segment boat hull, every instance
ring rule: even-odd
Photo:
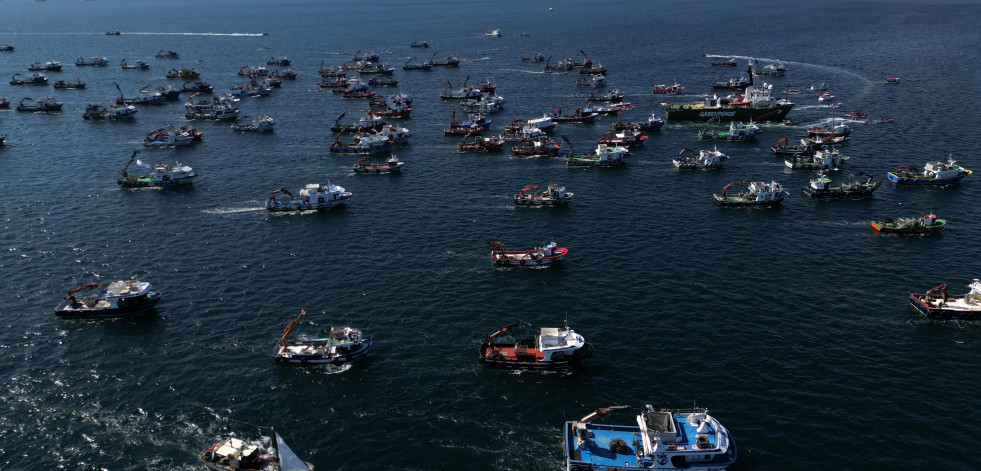
[[[926,294],[911,293],[909,301],[911,306],[925,316],[936,319],[981,320],[981,306],[973,305],[967,305],[964,301],[967,295],[950,295],[947,302],[932,301],[928,301]]]
[[[502,254],[502,251],[492,251],[491,256],[492,261],[495,266],[536,266],[547,265],[561,261],[564,256],[568,254],[568,249],[563,247],[556,247],[553,255],[547,255],[539,257],[535,257],[535,250],[508,251]]]
[[[373,344],[373,340],[367,339],[357,343],[357,349],[343,354],[295,354],[283,355],[281,345],[275,346],[273,354],[275,361],[283,363],[296,364],[333,364],[337,365],[352,362],[362,357],[367,354]]]
[[[840,199],[859,200],[872,198],[875,188],[871,188],[860,191],[825,190],[819,190],[809,186],[802,188],[802,193],[809,197],[817,199]]]
[[[82,303],[71,303],[67,300],[63,301],[55,310],[56,315],[64,317],[119,317],[139,313],[154,307],[161,297],[161,293],[152,291],[146,294],[146,299],[143,299],[138,302],[131,301],[127,302],[125,306],[116,306],[102,309],[85,307]]]
[[[487,351],[493,344],[483,343],[480,349],[481,355],[479,359],[480,363],[498,367],[517,369],[556,369],[565,368],[580,362],[585,359],[593,356],[593,348],[591,344],[586,342],[583,346],[573,351],[573,353],[568,355],[561,355],[559,359],[549,360],[537,360],[533,358],[507,357],[496,357],[487,353]],[[556,357],[557,353],[553,353],[552,358]]]
[[[890,181],[898,184],[911,185],[951,185],[959,183],[962,179],[971,174],[970,172],[949,178],[939,178],[935,179],[921,178],[913,178],[903,177],[893,172],[888,172],[887,176]]]
[[[121,178],[116,181],[122,188],[152,187],[168,187],[190,185],[193,183],[193,179],[196,175],[190,177],[171,180],[157,180],[134,178]]]
[[[291,212],[314,211],[320,211],[327,210],[341,203],[341,201],[334,202],[314,203],[309,203],[293,202],[289,203],[271,202],[267,200],[265,207],[268,211],[275,212]]]
[[[737,197],[713,195],[717,204],[722,207],[773,207],[781,205],[783,198],[771,200],[758,201],[754,199],[753,200]]]
[[[737,121],[752,121],[756,122],[767,121],[783,121],[794,105],[788,104],[759,108],[734,107],[730,108],[706,108],[701,106],[665,104],[665,121],[696,121],[704,123],[710,119],[715,118],[722,122]]]

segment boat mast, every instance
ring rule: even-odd
[[[139,152],[139,150],[136,150],[131,156],[126,164],[123,169],[122,172],[124,178],[128,178],[127,169],[129,165],[133,162],[136,156]]]
[[[283,347],[287,347],[286,338],[291,332],[296,325],[298,320],[304,315],[306,314],[305,310],[301,309],[301,313],[287,325],[281,338],[281,342]]]

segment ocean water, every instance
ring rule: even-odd
[[[947,282],[958,292],[981,272],[977,252],[979,182],[974,175],[953,188],[899,188],[885,181],[871,201],[810,201],[799,193],[815,173],[787,170],[768,145],[859,111],[894,123],[855,123],[846,170],[829,173],[836,182],[859,170],[883,180],[889,169],[953,157],[970,169],[980,166],[972,141],[979,81],[971,65],[981,7],[977,2],[825,2],[820,5],[760,2],[498,2],[488,5],[454,2],[128,2],[120,0],[0,2],[0,42],[16,45],[15,53],[0,53],[0,76],[10,76],[36,61],[59,60],[65,70],[47,74],[51,82],[80,75],[86,90],[0,85],[0,97],[55,97],[66,104],[59,114],[0,110],[0,248],[0,372],[0,469],[203,469],[197,455],[221,437],[230,419],[240,437],[265,434],[249,424],[275,427],[297,453],[320,469],[561,470],[561,424],[607,405],[705,406],[733,433],[741,454],[732,470],[977,468],[978,460],[965,438],[976,435],[981,331],[975,323],[928,321],[906,306],[907,295]],[[788,76],[765,79],[777,90],[800,87],[791,116],[800,126],[767,125],[756,143],[719,143],[731,160],[719,171],[676,171],[669,160],[682,148],[709,148],[695,137],[700,125],[668,123],[620,169],[567,169],[561,159],[517,159],[507,154],[460,154],[442,130],[456,105],[437,98],[445,85],[491,79],[508,102],[492,126],[586,104],[575,75],[541,74],[541,64],[519,61],[524,52],[579,58],[581,49],[608,68],[607,82],[637,107],[622,118],[642,121],[664,101],[699,101],[719,73],[741,76],[749,59],[786,64]],[[285,54],[300,77],[265,97],[241,100],[243,114],[272,116],[279,124],[271,135],[238,134],[225,123],[195,122],[205,139],[188,149],[143,149],[139,157],[148,163],[180,161],[201,173],[193,189],[120,191],[114,180],[147,131],[184,120],[182,101],[141,109],[134,123],[85,122],[80,116],[88,103],[110,103],[116,95],[163,84],[168,69],[193,66],[220,92],[240,81],[236,70]],[[329,154],[329,126],[342,111],[354,120],[367,103],[316,90],[318,66],[346,62],[358,51],[375,51],[391,66],[452,54],[466,61],[458,68],[394,74],[414,100],[412,118],[398,122],[416,134],[397,154],[406,163],[403,175],[355,175],[356,156]],[[521,373],[482,368],[476,359],[479,342],[502,326],[521,319],[537,326],[558,326],[565,320],[595,346],[595,356],[571,372]],[[285,325],[303,308],[309,312],[298,331],[315,334],[332,325],[356,325],[376,341],[372,352],[349,368],[296,368],[275,364],[270,353]],[[70,287],[134,275],[151,282],[165,295],[152,315],[133,320],[64,320],[52,312]],[[330,181],[355,193],[347,206],[316,214],[272,215],[261,208],[270,191]],[[717,209],[710,196],[732,180],[779,180],[791,192],[781,209],[768,210]],[[488,261],[490,239],[525,248],[553,240],[571,250],[566,262],[546,269],[497,269]],[[950,221],[942,236],[879,236],[868,227],[871,219],[920,216],[930,211]],[[569,208],[514,208],[510,197],[525,185],[560,183],[576,194]],[[615,118],[600,118],[596,124],[557,128],[582,154]],[[687,87],[682,97],[651,96],[649,86],[677,80]],[[842,107],[825,108],[807,88],[826,83]],[[76,68],[75,57],[108,56],[107,68]],[[739,58],[736,69],[712,67],[707,55]],[[150,61],[149,71],[120,71],[123,59]],[[160,49],[180,52],[179,60],[154,59]],[[503,29],[501,39],[483,36],[491,28]],[[630,413],[602,420],[634,422]],[[408,47],[425,39],[430,49]]]

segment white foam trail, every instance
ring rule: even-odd
[[[716,58],[733,58],[747,60],[752,60],[768,62],[776,62],[784,64],[791,64],[811,68],[829,70],[851,76],[860,80],[864,83],[867,92],[871,87],[872,81],[866,77],[858,73],[847,70],[837,67],[823,65],[803,62],[782,60],[770,58],[734,55],[705,54],[705,57]]]
[[[261,211],[266,209],[262,207],[251,207],[247,208],[219,208],[202,210],[205,214],[231,214],[247,212],[256,211]]]
[[[218,36],[241,37],[260,37],[265,36],[261,33],[206,33],[184,32],[122,32],[121,35],[165,35],[188,36]]]

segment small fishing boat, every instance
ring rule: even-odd
[[[729,90],[742,90],[752,86],[752,79],[748,77],[736,77],[726,80],[722,79],[724,74],[720,74],[712,85],[712,89]]]
[[[786,71],[786,67],[779,63],[772,63],[756,70],[757,75],[776,76],[781,76],[785,75]]]
[[[863,112],[854,112],[849,115],[849,120],[855,122],[868,122],[869,120],[868,115]]]
[[[700,150],[698,156],[694,156],[694,150],[684,147],[673,160],[674,167],[681,169],[708,169],[721,168],[726,161],[730,159],[728,156],[721,152],[716,148],[713,150]],[[691,153],[693,156],[685,156],[686,153]]]
[[[324,78],[338,78],[345,77],[347,73],[341,66],[333,65],[329,66],[325,68],[323,61],[322,61],[318,70],[319,75]]]
[[[832,148],[825,148],[815,151],[814,156],[806,156],[794,157],[785,160],[785,166],[791,169],[818,170],[836,170],[841,168],[845,161],[850,158],[847,156],[842,156],[840,152]]]
[[[155,58],[162,59],[179,59],[179,54],[174,51],[167,51],[161,50],[156,53]]]
[[[611,128],[617,131],[632,129],[644,132],[658,131],[662,128],[665,122],[664,120],[652,112],[652,113],[646,122],[627,122],[621,121],[620,113],[616,122],[611,124]]]
[[[455,118],[455,109],[451,113],[451,120],[448,127],[444,129],[444,135],[459,135],[480,134],[486,127],[491,122],[481,115],[472,115],[468,121],[457,121]]]
[[[625,158],[631,155],[628,149],[624,147],[614,146],[610,146],[606,144],[598,144],[593,154],[589,154],[576,156],[571,142],[564,136],[562,136],[563,140],[569,145],[569,153],[566,157],[566,167],[610,167],[627,165]]]
[[[468,133],[457,146],[459,152],[487,152],[500,151],[505,143],[504,139],[500,136],[494,136],[486,138],[478,134],[473,133]],[[473,139],[468,142],[467,139],[473,134]]]
[[[929,290],[922,294],[910,293],[910,304],[920,313],[931,318],[944,319],[981,320],[981,281],[974,279],[972,283],[968,285],[969,293],[950,295],[947,284],[942,284]]]
[[[53,84],[53,88],[58,89],[85,89],[86,83],[80,80],[77,74],[76,76],[76,81],[72,82],[67,81],[63,80],[59,80]]]
[[[158,86],[154,89],[163,97],[165,101],[172,101],[180,99],[181,90],[173,87],[169,84],[166,84],[162,86]]]
[[[827,148],[827,145],[823,143],[817,143],[811,140],[802,139],[801,145],[791,146],[788,145],[787,137],[783,137],[778,141],[776,145],[771,146],[771,151],[778,156],[803,157],[808,157],[812,156],[819,150]]]
[[[121,120],[134,119],[138,111],[136,107],[131,105],[124,105],[114,104],[107,107],[95,104],[89,104],[83,114],[83,119],[88,120]]]
[[[837,186],[831,186],[831,179],[824,174],[820,174],[817,178],[810,180],[810,186],[802,187],[802,192],[807,196],[818,199],[867,199],[872,197],[874,192],[882,182],[877,181],[870,175],[860,172],[849,176],[852,177],[866,177],[864,181],[860,180],[845,181]]]
[[[530,126],[523,120],[519,119],[514,119],[504,129],[501,135],[505,140],[510,142],[514,141],[518,141],[526,139],[536,139],[541,136],[545,136],[546,134],[538,128]]]
[[[293,80],[297,79],[297,74],[291,67],[286,69],[280,70],[278,69],[271,72],[269,76],[270,78],[278,80]]]
[[[770,183],[762,182],[750,182],[747,190],[734,194],[728,193],[729,188],[735,185],[739,185],[745,183],[744,181],[733,181],[725,186],[719,194],[714,194],[713,197],[718,205],[724,207],[747,207],[751,206],[768,207],[779,205],[782,201],[786,192],[779,183],[772,181]]]
[[[535,118],[527,120],[526,121],[529,126],[539,129],[543,132],[551,132],[555,127],[556,125],[551,116],[546,115],[540,118]]]
[[[535,266],[546,265],[561,261],[564,256],[568,253],[568,249],[564,247],[558,247],[555,242],[551,242],[543,247],[538,247],[528,250],[507,250],[505,246],[501,243],[492,241],[487,244],[495,249],[491,253],[491,260],[495,266]]]
[[[238,70],[237,75],[241,76],[252,77],[267,76],[269,73],[269,69],[265,67],[261,66],[252,66],[244,65]]]
[[[558,155],[562,145],[542,134],[536,138],[524,138],[518,141],[512,148],[512,155],[524,157],[545,157]]]
[[[348,99],[370,99],[374,98],[377,94],[377,92],[372,91],[365,89],[358,89],[350,88],[352,89],[347,89],[342,92],[342,97]]]
[[[185,104],[186,111],[185,118],[191,120],[199,119],[204,120],[217,120],[234,119],[238,117],[240,110],[234,105],[239,99],[226,95],[214,95],[209,98],[194,100],[199,95],[195,93]]]
[[[16,48],[12,45],[8,44],[0,44],[0,52],[13,52]]]
[[[898,77],[886,77],[885,79],[886,83],[889,83],[896,84],[900,83],[900,78]]]
[[[192,184],[194,179],[197,175],[191,167],[178,163],[172,164],[158,164],[152,167],[151,173],[140,175],[130,175],[127,171],[129,165],[133,163],[135,158],[139,151],[135,151],[122,170],[122,177],[116,180],[121,187],[127,188],[148,187],[166,187],[186,185]],[[146,164],[139,160],[135,160],[136,165],[144,168],[151,169],[150,165]]]
[[[735,141],[743,141],[754,140],[762,131],[757,125],[752,122],[747,123],[737,122],[730,122],[728,130],[714,130],[708,129],[706,125],[700,130],[698,135],[699,139],[704,140]]]
[[[116,100],[116,104],[133,105],[162,105],[166,101],[163,95],[149,90],[150,86],[148,85],[139,90],[139,95],[132,97],[125,97],[121,89],[117,83],[113,83],[119,92],[119,96]]]
[[[605,86],[605,75],[582,75],[577,78],[576,85],[580,87],[589,87],[600,88]]]
[[[205,93],[213,93],[213,87],[206,82],[202,82],[200,81],[192,83],[188,81],[183,83],[181,90],[182,93],[190,93],[194,94]]]
[[[833,124],[829,127],[814,126],[807,130],[807,138],[820,138],[824,139],[842,137],[849,137],[853,130],[844,123],[842,124]]]
[[[610,425],[591,422],[596,418],[613,412],[625,410],[630,406],[616,406],[598,409],[579,420],[565,422],[563,430],[565,470],[598,470],[603,469],[623,471],[662,470],[721,471],[736,462],[737,450],[734,440],[727,429],[704,408],[680,409],[658,409],[646,404],[633,423],[628,425]]]
[[[361,157],[352,169],[357,173],[366,174],[383,174],[400,172],[404,162],[400,161],[396,155],[391,155],[385,163],[369,163],[371,156]]]
[[[595,113],[598,115],[610,115],[615,113],[619,114],[624,110],[630,110],[635,108],[634,106],[627,102],[593,104],[593,102],[589,102],[586,109],[581,110],[585,113]]]
[[[439,98],[446,100],[479,100],[484,94],[479,87],[468,87],[467,84],[470,76],[467,76],[461,88],[457,90],[452,90],[452,84],[447,80],[447,85],[442,91]]]
[[[382,75],[389,76],[394,74],[395,68],[389,65],[368,63],[362,66],[357,72],[361,75]]]
[[[8,109],[10,104],[10,101],[4,97],[0,97],[0,109]]]
[[[75,65],[81,67],[85,66],[100,67],[108,66],[108,60],[106,57],[96,56],[92,56],[87,60],[83,59],[85,58],[80,57],[75,61]]]
[[[39,62],[33,62],[28,68],[29,71],[43,72],[44,71],[62,71],[62,65],[58,61],[52,60],[53,61]]]
[[[121,68],[124,70],[146,70],[150,68],[149,64],[145,61],[141,59],[137,59],[134,64],[130,64],[124,59],[122,59],[121,64]]]
[[[525,52],[521,57],[521,61],[541,62],[545,61],[545,57],[542,53],[538,52],[533,53]]]
[[[117,36],[121,35],[120,31],[116,30],[112,31],[107,31],[105,34],[105,35],[110,36]]]
[[[410,64],[412,57],[409,57],[403,65],[402,68],[407,71],[414,70],[420,70],[427,71],[431,70],[432,66],[430,63]]]
[[[948,222],[944,219],[938,219],[936,215],[932,213],[919,218],[898,218],[894,220],[890,218],[885,218],[880,221],[871,221],[872,228],[881,233],[916,234],[938,233]]]
[[[738,62],[734,58],[730,58],[726,60],[711,61],[711,66],[717,66],[734,67],[738,65]]]
[[[398,86],[399,81],[391,77],[373,77],[369,79],[368,84],[370,86]]]
[[[17,111],[26,112],[42,112],[61,111],[64,102],[59,102],[51,97],[46,97],[35,100],[34,98],[26,97],[21,100],[16,108]]]
[[[554,110],[551,116],[552,121],[556,123],[575,124],[593,122],[598,114],[599,113],[588,112],[577,106],[570,115],[562,115],[561,112],[562,112],[561,108]]]
[[[363,154],[389,152],[395,143],[386,136],[378,134],[370,135],[364,135],[360,137],[356,137],[356,141],[349,143],[343,143],[340,138],[343,131],[336,136],[335,141],[329,147],[329,151],[333,153],[344,153]]]
[[[479,361],[483,364],[510,368],[529,369],[539,369],[562,368],[572,365],[592,356],[593,347],[580,335],[567,326],[561,328],[543,327],[535,337],[531,338],[496,340],[499,336],[520,327],[525,327],[529,325],[522,322],[517,322],[504,327],[490,335],[486,342],[482,343],[479,350]]]
[[[635,147],[643,145],[648,138],[648,136],[644,135],[639,131],[633,130],[625,130],[620,132],[610,132],[604,133],[601,137],[597,139],[597,143],[615,146],[628,147]]]
[[[260,450],[260,446],[263,441],[246,442],[232,435],[225,440],[215,444],[201,454],[201,460],[208,468],[219,471],[313,471],[314,465],[305,462],[292,451],[279,434],[273,431],[274,438],[272,454]]]
[[[302,316],[306,314],[305,310],[301,310],[299,316],[288,323],[281,337],[280,344],[274,348],[273,356],[276,361],[285,363],[304,364],[339,364],[351,362],[365,355],[373,344],[372,340],[364,338],[361,330],[348,327],[331,327],[327,338],[298,339],[290,342],[286,340]]]
[[[550,184],[545,191],[533,185],[528,185],[521,189],[519,193],[514,195],[514,204],[522,206],[548,206],[550,207],[564,205],[569,203],[574,194],[566,191],[565,187],[557,184]]]
[[[9,83],[12,85],[47,85],[48,81],[46,77],[40,73],[35,72],[27,74],[15,73]]]
[[[484,33],[486,35],[484,36],[496,37],[500,37],[502,36],[501,31],[500,29],[491,29]]]
[[[618,90],[620,89],[612,89],[601,95],[596,95],[596,91],[587,96],[587,101],[592,102],[602,102],[617,103],[622,102],[626,95]]]
[[[356,132],[362,130],[372,130],[379,129],[388,124],[378,115],[370,112],[366,115],[361,117],[357,122],[346,124],[339,122],[346,114],[346,112],[342,112],[330,127],[330,130],[335,133],[346,132]]]
[[[166,78],[173,79],[187,79],[185,80],[195,79],[200,77],[200,73],[193,67],[189,69],[187,68],[182,68],[179,70],[175,69],[171,69],[165,74]]]
[[[378,134],[392,141],[396,145],[409,145],[409,140],[413,135],[408,128],[394,126],[390,124],[385,124],[381,129],[374,131]]]
[[[453,56],[446,56],[440,60],[435,60],[435,53],[427,64],[433,67],[458,67],[460,63],[460,60]]]
[[[104,286],[96,283],[87,283],[69,291],[66,299],[55,310],[55,315],[69,317],[111,317],[132,314],[154,307],[161,297],[161,293],[153,290],[150,283],[143,281],[137,281],[135,276],[130,279],[113,281]],[[85,296],[80,300],[76,298],[76,293],[97,289],[95,293]]]
[[[681,84],[676,82],[670,85],[662,84],[651,84],[651,91],[652,95],[676,95],[682,92],[685,88],[684,86],[680,85]]]
[[[252,118],[249,116],[242,116],[237,118],[235,122],[231,126],[232,129],[236,131],[249,132],[265,132],[274,130],[275,122],[271,117],[267,116],[260,118]]]
[[[430,46],[428,42],[426,41],[419,41],[415,42],[411,42],[410,47],[417,48],[429,48]]]
[[[324,210],[343,203],[354,195],[340,186],[331,184],[325,185],[315,183],[307,184],[305,188],[300,190],[299,197],[295,197],[285,189],[274,190],[265,203],[265,208],[270,211],[277,212]]]
[[[142,145],[148,148],[165,148],[186,146],[192,144],[195,140],[194,136],[170,125],[150,131],[146,135]]]
[[[949,154],[948,161],[945,163],[938,161],[927,162],[921,172],[914,167],[906,165],[898,167],[896,171],[888,172],[887,176],[889,180],[897,184],[916,185],[951,185],[959,183],[965,177],[972,174],[974,172],[956,164],[956,163]]]
[[[278,58],[274,57],[270,57],[265,64],[272,66],[278,66],[287,67],[291,65],[291,60],[284,56]]]

